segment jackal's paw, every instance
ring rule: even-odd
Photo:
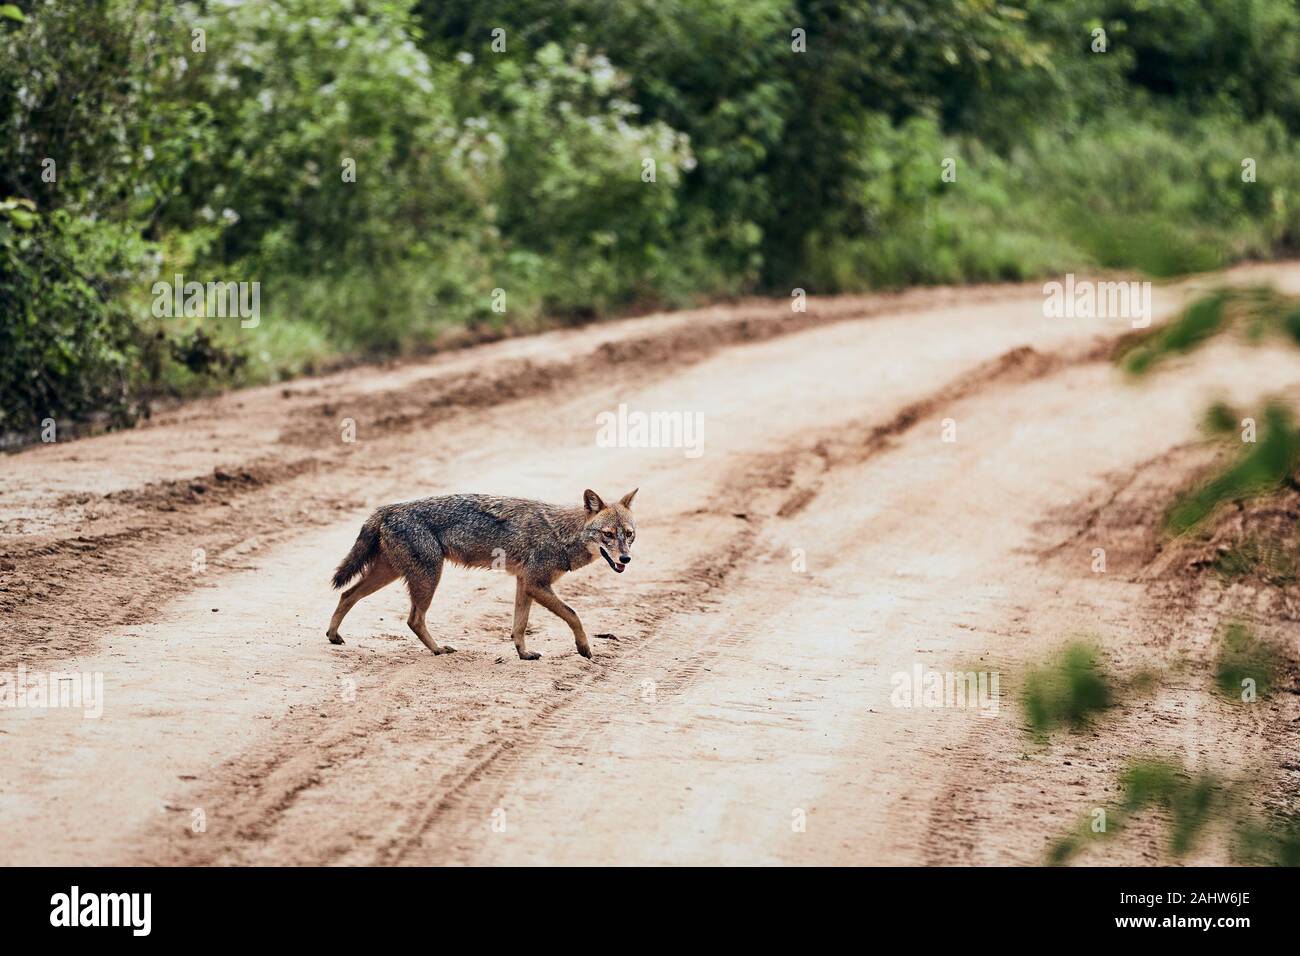
[[[330,643],[336,645],[340,645],[344,644],[343,638],[337,634],[331,634],[327,632],[327,636]]]
[[[444,644],[435,650],[433,654],[440,655],[453,653],[457,652],[455,648],[449,645]]]
[[[588,659],[593,659],[593,654],[591,649],[589,646],[585,647],[577,647],[578,654]]]
[[[540,659],[542,655],[538,652],[532,651],[520,652],[519,656],[521,660],[530,661]]]

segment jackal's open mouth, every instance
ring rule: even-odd
[[[621,565],[617,564],[603,547],[600,547],[600,552],[612,569],[618,573],[622,573],[624,569]]]

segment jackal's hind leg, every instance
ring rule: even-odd
[[[409,529],[400,528],[381,532],[381,542],[391,563],[405,579],[412,603],[407,626],[433,654],[452,653],[455,649],[445,645],[440,647],[429,632],[424,619],[439,583],[445,561],[444,554],[435,538],[413,532]]]
[[[387,585],[397,578],[398,574],[384,557],[381,556],[373,562],[359,581],[342,592],[338,604],[329,624],[327,636],[331,644],[340,645],[344,643],[343,638],[338,634],[338,629],[347,613],[363,598]]]

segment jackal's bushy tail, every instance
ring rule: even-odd
[[[363,526],[352,548],[337,568],[332,580],[334,589],[343,588],[349,581],[361,574],[377,555],[379,542],[379,531],[377,523],[369,519]]]

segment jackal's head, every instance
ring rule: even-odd
[[[615,572],[622,573],[626,566],[631,560],[631,550],[636,534],[635,523],[630,510],[636,489],[627,494],[615,504],[608,505],[593,491],[589,489],[584,492],[584,505],[586,513],[583,539],[591,555],[601,555]]]

